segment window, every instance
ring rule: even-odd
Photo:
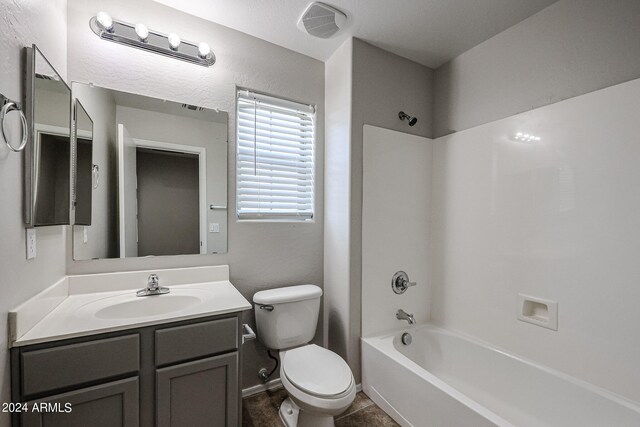
[[[237,214],[239,220],[312,220],[314,212],[314,106],[307,105],[255,93],[245,90],[237,90],[237,137],[236,176]]]

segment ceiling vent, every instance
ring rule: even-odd
[[[335,8],[320,2],[314,2],[309,5],[298,22],[298,28],[315,37],[326,39],[330,38],[340,31],[344,26],[347,20],[347,16],[342,12]]]

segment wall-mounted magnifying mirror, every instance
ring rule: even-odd
[[[71,90],[34,44],[31,48],[27,48],[25,110],[30,129],[30,140],[25,149],[25,222],[28,227],[70,224],[71,154]]]
[[[93,124],[92,142],[93,156],[83,156],[81,120],[77,119],[78,130],[77,219],[74,228],[74,260],[152,256],[223,253],[227,251],[227,113],[205,108],[138,95],[74,82],[72,86],[74,98],[79,100]],[[84,191],[90,193],[90,209],[83,208],[81,195]],[[81,211],[88,212],[89,218],[83,218]]]

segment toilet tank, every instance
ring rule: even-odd
[[[322,293],[322,289],[314,285],[298,285],[256,292],[253,297],[258,339],[269,349],[287,349],[309,343],[315,336]]]

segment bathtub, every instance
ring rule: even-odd
[[[363,389],[372,400],[403,426],[427,427],[432,426],[478,427],[483,426],[581,426],[640,426],[640,405],[567,375],[508,354],[485,344],[429,324],[424,324],[391,334],[362,339],[362,361]],[[411,345],[403,345],[400,338],[403,332],[409,332],[412,337]]]

